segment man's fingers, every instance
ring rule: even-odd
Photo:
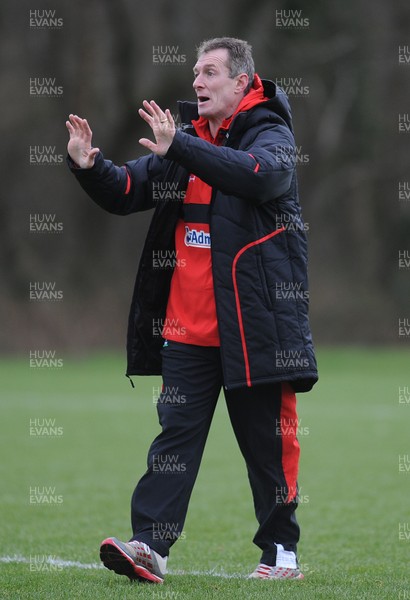
[[[75,131],[73,126],[69,120],[66,121],[66,126],[69,132],[70,136],[70,137],[75,134],[74,133]]]
[[[98,148],[92,148],[89,153],[89,158],[94,159],[96,155],[100,152],[100,149]]]
[[[163,112],[157,103],[153,100],[149,101],[145,100],[143,102],[143,106],[145,110],[145,115],[151,119],[150,121],[146,118],[139,112],[140,116],[141,116],[150,124],[151,128],[153,124],[158,122],[163,123],[167,120],[167,114]]]
[[[158,119],[161,122],[165,122],[163,121],[167,118],[166,115],[159,106],[154,100],[151,100],[150,104],[152,109],[153,109],[155,115]]]
[[[153,118],[145,111],[141,108],[138,111],[139,114],[141,118],[142,118],[152,127],[153,122]]]
[[[152,127],[153,125],[153,121],[155,114],[155,113],[152,106],[145,99],[143,102],[143,107],[145,108],[140,108],[138,112],[141,117]]]
[[[70,117],[70,120],[74,127],[79,128],[81,127],[81,122],[80,118],[76,115],[71,114],[69,117]]]
[[[157,145],[155,144],[150,140],[146,138],[142,138],[138,140],[140,144],[145,147],[152,152],[153,152],[157,149]]]
[[[86,119],[82,119],[82,129],[86,136],[90,137],[92,136],[92,132],[87,120]]]
[[[73,134],[79,135],[81,132],[81,126],[79,117],[75,116],[77,115],[70,114],[69,117],[70,123],[72,127],[73,131]]]
[[[169,109],[166,109],[165,111],[165,115],[167,119],[169,125],[170,124],[174,129],[175,127],[175,122],[173,117]]]
[[[86,120],[79,117],[77,117],[77,120],[79,128],[84,137],[89,137],[91,133],[91,131]]]
[[[70,114],[69,116],[69,120],[73,129],[72,133],[80,136],[86,139],[90,139],[92,136],[92,132],[86,119],[81,119],[78,115]]]
[[[70,125],[71,129],[69,129],[70,133],[76,133],[78,129],[78,124],[75,118],[75,115],[71,114],[69,116],[69,120],[66,122]],[[69,128],[68,126],[67,124],[67,128]]]
[[[143,101],[143,106],[149,114],[153,117],[155,116],[155,110],[151,103],[154,101],[149,102],[146,100]]]
[[[151,100],[150,103],[151,109],[153,110],[153,114],[159,118],[161,118],[161,114],[162,112],[160,108],[154,100]]]

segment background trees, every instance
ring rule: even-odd
[[[407,1],[388,3],[381,0],[332,3],[307,1],[297,7],[292,2],[209,0],[205,3],[157,0],[146,3],[127,0],[64,1],[38,9],[26,0],[1,6],[2,118],[0,124],[2,147],[2,196],[0,204],[1,351],[24,351],[31,347],[60,347],[69,350],[124,344],[128,308],[137,262],[150,216],[148,212],[122,219],[101,212],[82,192],[65,166],[66,129],[64,124],[69,111],[87,117],[94,132],[94,141],[117,165],[144,153],[137,139],[148,131],[136,112],[144,98],[153,98],[176,114],[176,100],[193,98],[191,83],[196,45],[205,38],[228,34],[246,39],[253,45],[258,74],[281,82],[291,101],[298,147],[300,188],[305,220],[309,227],[312,326],[317,343],[398,342],[398,318],[410,317],[409,304],[410,280],[408,270],[398,267],[398,252],[409,251],[410,199],[399,199],[399,186],[410,188],[410,132],[399,130],[399,115],[410,114],[410,9]],[[63,292],[63,302],[30,301],[30,285],[47,282]],[[47,215],[62,227],[58,233],[37,233],[29,224]],[[153,62],[154,53],[180,56],[178,64]],[[44,93],[44,86],[57,94]]]

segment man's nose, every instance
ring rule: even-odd
[[[195,90],[202,87],[203,85],[201,81],[200,75],[197,75],[194,80],[193,82],[193,86],[194,90]]]

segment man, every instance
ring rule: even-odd
[[[318,378],[308,321],[307,262],[306,240],[298,201],[291,116],[286,96],[270,81],[261,81],[255,71],[249,43],[233,38],[218,38],[201,43],[192,81],[198,102],[180,102],[182,127],[177,130],[170,111],[161,109],[154,101],[144,101],[139,113],[151,128],[155,140],[139,139],[151,153],[120,168],[105,160],[98,148],[91,148],[92,133],[85,119],[69,115],[69,166],[85,191],[106,211],[123,215],[155,208],[139,267],[129,318],[127,375],[162,374],[163,385],[157,406],[161,430],[149,449],[147,470],[137,485],[132,498],[132,539],[127,543],[111,537],[101,542],[100,555],[105,566],[132,579],[163,583],[170,547],[182,533],[185,517],[218,396],[222,386],[231,422],[247,467],[259,527],[253,541],[263,550],[260,563],[250,577],[268,579],[303,578],[296,561],[299,527],[295,517],[299,451],[295,392],[309,391]],[[162,270],[154,265],[153,256],[172,257],[172,269]],[[176,459],[184,472],[172,467]],[[169,190],[158,199],[158,190]],[[161,322],[162,336],[155,334]]]

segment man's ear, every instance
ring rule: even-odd
[[[247,74],[245,73],[241,73],[243,74],[238,75],[236,79],[236,82],[235,93],[240,93],[244,94],[249,82],[249,78]]]

